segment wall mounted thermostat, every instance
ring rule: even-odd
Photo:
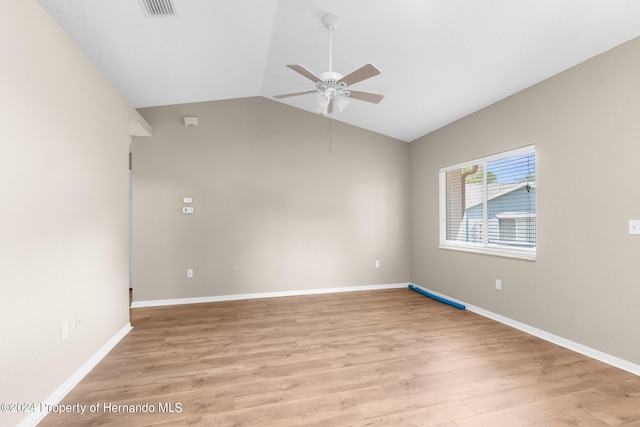
[[[194,208],[192,207],[182,207],[182,213],[185,214],[193,214],[194,212]]]
[[[184,197],[183,199],[183,203],[186,204],[191,204],[193,202],[191,197]]]

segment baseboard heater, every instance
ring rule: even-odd
[[[435,295],[413,285],[409,283],[408,288],[417,292],[423,295],[448,305],[452,306],[461,310],[465,310],[467,308],[463,305],[458,303],[439,296]]]

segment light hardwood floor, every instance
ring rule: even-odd
[[[591,359],[467,311],[461,311],[429,299],[407,289],[343,293],[137,309],[130,310],[133,330],[63,401],[70,404],[100,405],[96,413],[47,416],[40,426],[159,426],[442,426],[640,426],[640,377]],[[155,412],[127,413],[122,406],[110,412],[107,405],[150,405]],[[170,407],[177,412],[160,412]]]

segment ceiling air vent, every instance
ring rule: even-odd
[[[174,16],[176,15],[174,6],[172,0],[139,0],[145,14],[152,17],[161,16]]]

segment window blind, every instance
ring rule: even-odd
[[[441,185],[441,247],[467,249],[509,255],[525,254],[529,258],[535,255],[536,241],[536,160],[534,148],[531,146],[441,169],[440,173]]]

